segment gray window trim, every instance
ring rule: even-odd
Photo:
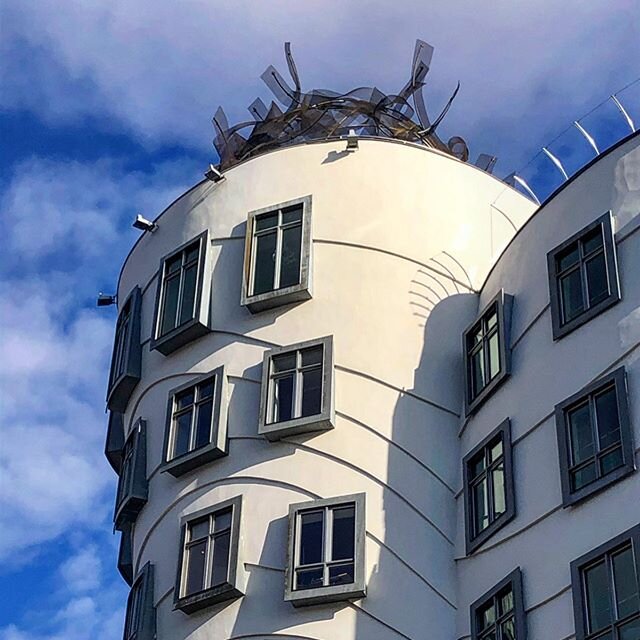
[[[132,585],[127,602],[127,607],[125,615],[125,627],[123,635],[123,640],[156,640],[156,612],[154,604],[154,566],[148,561],[141,569]],[[134,592],[136,588],[140,588],[142,592],[142,604],[139,616],[139,626],[129,634],[126,634],[126,621],[131,605]]]
[[[498,531],[516,517],[516,504],[514,482],[511,428],[510,419],[507,418],[463,458],[464,497],[465,513],[465,530],[466,554],[470,555],[481,546]],[[506,511],[495,519],[488,527],[478,534],[474,536],[472,497],[470,489],[469,463],[475,456],[486,448],[490,442],[496,439],[500,434],[502,438],[504,466],[505,489]]]
[[[138,514],[147,502],[148,494],[148,483],[146,475],[146,421],[140,418],[134,425],[125,443],[125,449],[129,441],[132,441],[132,469],[129,477],[128,486],[124,486],[125,462],[124,458],[119,478],[114,517],[114,524],[116,529],[120,530],[124,524],[134,522]]]
[[[107,397],[107,407],[112,410],[124,412],[130,397],[141,376],[141,304],[142,296],[140,287],[135,286],[121,307],[116,326],[110,369]],[[130,319],[129,331],[124,345],[122,358],[124,363],[123,372],[114,380],[114,370],[116,363],[116,352],[119,342],[119,336],[124,309],[128,306],[130,307],[129,313]]]
[[[308,300],[312,297],[312,245],[311,241],[312,201],[311,194],[303,197],[298,198],[249,212],[246,226],[244,264],[241,299],[241,304],[254,313],[282,305]],[[280,210],[298,204],[303,204],[300,268],[300,280],[298,284],[252,296],[250,289],[254,273],[253,261],[254,257],[253,247],[255,220],[256,216]]]
[[[209,307],[211,283],[211,253],[208,240],[208,229],[201,233],[161,258],[157,278],[156,297],[152,335],[149,349],[158,351],[165,356],[209,332]],[[166,262],[195,242],[199,242],[200,246],[199,262],[193,318],[159,337],[158,333],[160,320],[164,269]]]
[[[558,340],[589,321],[621,300],[621,295],[615,241],[613,231],[611,210],[607,212],[560,244],[547,254],[548,271],[553,339]],[[575,318],[563,324],[562,321],[560,295],[558,289],[558,279],[556,273],[556,259],[557,255],[579,240],[598,226],[602,227],[605,258],[610,295],[592,307],[588,308]]]
[[[109,463],[116,473],[119,475],[122,463],[122,452],[124,445],[124,416],[122,412],[110,411],[109,413],[107,430],[104,453]]]
[[[244,590],[240,584],[240,579],[243,569],[241,554],[241,530],[242,496],[237,496],[212,506],[183,516],[180,522],[180,547],[174,592],[174,609],[190,614],[213,604],[237,598],[244,595]],[[197,593],[181,597],[181,593],[184,571],[183,567],[186,535],[188,523],[206,516],[228,509],[230,506],[232,510],[231,539],[230,538],[229,556],[228,581]]]
[[[465,394],[465,412],[467,416],[475,412],[500,385],[504,382],[511,372],[511,318],[513,303],[513,296],[506,294],[502,288],[463,333],[463,347]],[[472,377],[470,371],[470,359],[468,355],[468,339],[472,332],[491,310],[494,305],[497,305],[497,311],[499,346],[500,372],[473,398],[472,393]]]
[[[162,471],[171,473],[174,477],[178,477],[206,463],[227,455],[228,454],[227,437],[228,387],[224,365],[207,373],[196,377],[188,382],[173,389],[169,393],[167,407],[163,453]],[[215,378],[212,416],[211,437],[209,444],[186,453],[170,460],[168,458],[172,434],[172,418],[174,406],[174,399],[177,394],[210,378]]]
[[[272,349],[265,352],[263,360],[259,422],[258,433],[265,436],[268,440],[274,441],[286,436],[333,429],[335,424],[333,335]],[[271,363],[272,357],[319,345],[323,345],[322,407],[322,411],[318,414],[275,423],[267,423],[271,388],[270,381]]]
[[[523,584],[522,573],[520,567],[518,567],[474,602],[472,604],[470,608],[471,636],[471,640],[478,640],[479,632],[477,621],[477,612],[507,586],[511,585],[514,601],[514,606],[516,629],[516,640],[526,640],[527,634],[526,614],[524,605]]]
[[[333,498],[308,501],[289,505],[289,523],[287,561],[285,573],[285,601],[290,602],[296,607],[362,598],[366,596],[366,587],[365,538],[366,528],[365,493],[359,493]],[[299,512],[329,507],[336,507],[353,502],[355,506],[355,526],[354,567],[355,579],[352,584],[327,586],[312,589],[298,590],[293,589],[296,540],[297,536],[296,527],[297,517]]]
[[[638,524],[571,562],[570,567],[574,617],[576,633],[576,640],[584,640],[588,639],[586,616],[587,610],[584,600],[584,596],[582,576],[582,570],[588,565],[592,564],[597,560],[631,541],[636,568],[636,575],[640,577],[640,524]]]
[[[634,452],[634,444],[629,411],[626,372],[624,366],[615,370],[608,375],[598,379],[555,406],[555,417],[563,501],[565,507],[573,505],[603,490],[634,472],[636,468]],[[604,387],[608,386],[613,382],[615,387],[620,428],[620,438],[622,449],[623,463],[621,467],[576,491],[571,491],[570,476],[570,448],[565,413],[573,406]]]
[[[131,523],[127,523],[122,526],[121,535],[118,554],[117,569],[126,583],[131,587],[133,583],[133,529],[134,525]]]

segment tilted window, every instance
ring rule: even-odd
[[[364,547],[365,527],[365,498],[363,493],[349,496],[326,500],[319,500],[291,505],[289,515],[289,556],[286,575],[285,600],[290,601],[296,606],[349,599],[366,596]]]
[[[152,563],[147,563],[142,569],[136,578],[130,591],[127,603],[123,640],[156,640],[156,613],[154,605],[154,569]]]
[[[182,518],[181,551],[175,590],[174,605],[186,613],[191,613],[206,606],[243,595],[238,579],[240,575],[239,561],[240,522],[242,498],[237,497],[208,509]]]
[[[472,640],[526,640],[526,626],[524,605],[523,601],[522,576],[520,569],[518,568],[475,602],[471,605],[471,620]]]
[[[273,440],[289,435],[334,428],[333,389],[333,355],[332,336],[319,339],[271,350],[265,353],[263,364],[262,387],[259,433]]]
[[[623,367],[596,381],[556,406],[555,413],[560,460],[564,506],[574,504],[634,471],[635,467],[632,436],[628,409],[625,371]]]
[[[138,514],[147,501],[148,487],[146,472],[146,422],[140,418],[135,424],[124,445],[120,474],[117,491],[114,522],[117,529],[121,529],[124,524],[134,522]]]
[[[471,553],[515,516],[515,501],[510,429],[510,422],[507,418],[495,431],[464,458],[464,491],[466,518],[466,535],[467,553]]]
[[[572,586],[576,632],[576,640],[634,640],[640,637],[640,524],[571,563]]]
[[[206,267],[209,253],[207,249],[209,233],[205,232],[162,259],[160,264],[154,323],[154,330],[151,347],[166,355],[209,331],[208,320],[210,277],[210,270]]]
[[[463,343],[465,359],[466,404],[467,414],[471,413],[488,397],[510,372],[511,351],[509,341],[511,310],[513,297],[500,291],[478,318],[464,333]]]
[[[123,304],[117,320],[108,386],[107,403],[109,409],[122,412],[126,409],[127,404],[133,390],[139,381],[141,374],[141,349],[140,334],[141,294],[140,288],[136,286]]]
[[[311,254],[311,196],[302,198],[250,213],[247,224],[245,255],[245,277],[243,283],[242,304],[246,306],[253,312],[311,298],[310,284]]]
[[[200,465],[225,455],[227,451],[227,383],[223,366],[214,371],[171,391],[169,395],[165,444],[164,469],[177,477]]]
[[[105,456],[116,473],[120,473],[122,462],[122,454],[124,446],[124,415],[120,412],[110,411],[108,420],[107,435],[105,443]]]
[[[550,298],[554,340],[558,339],[575,329],[620,300],[620,292],[615,249],[612,227],[611,214],[607,213],[561,244],[548,254],[548,266],[550,286]]]
[[[118,555],[117,566],[119,572],[127,584],[131,586],[133,582],[133,523],[124,523],[121,528],[122,529]]]

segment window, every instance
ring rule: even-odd
[[[364,571],[365,567],[365,494],[357,494],[328,500],[319,500],[291,505],[289,513],[289,545],[285,592],[285,599],[296,606],[358,598],[366,595]]]
[[[122,528],[117,565],[118,570],[127,584],[131,586],[133,582],[133,525],[130,523],[124,523]]]
[[[125,523],[134,522],[138,514],[146,502],[148,491],[146,473],[146,422],[140,419],[135,424],[125,443],[122,455],[122,462],[117,492],[114,520],[116,529],[121,529]]]
[[[555,414],[560,460],[563,500],[565,506],[573,504],[589,496],[633,472],[635,468],[632,437],[628,410],[625,371],[623,366],[607,376],[596,381],[555,407]]]
[[[547,255],[550,286],[550,298],[554,341],[559,339],[594,317],[620,300],[620,294],[615,247],[612,229],[611,214],[608,212],[554,249]]]
[[[332,337],[323,338],[285,347],[273,349],[265,353],[263,363],[262,386],[259,433],[271,440],[275,440],[285,436],[334,428],[333,389],[333,356]]]
[[[464,494],[466,517],[465,526],[467,553],[471,553],[515,516],[515,504],[510,427],[510,422],[508,418],[491,434],[465,457],[463,462]]]
[[[141,293],[140,288],[136,286],[126,300],[121,309],[117,320],[108,386],[107,403],[109,410],[124,411],[133,390],[140,380],[141,370],[140,318],[141,310]]]
[[[572,586],[576,632],[576,640],[637,640],[640,636],[640,525],[638,525],[571,563]]]
[[[120,473],[122,461],[122,452],[124,445],[124,416],[121,412],[110,411],[109,415],[106,442],[105,443],[105,456],[116,473]]]
[[[244,595],[237,580],[242,576],[239,567],[239,551],[241,506],[242,498],[239,496],[206,510],[186,516],[182,519],[181,554],[176,582],[174,601],[175,608],[190,613],[209,605]]]
[[[208,232],[205,232],[162,259],[160,263],[154,323],[154,331],[151,347],[166,355],[209,331],[208,320],[210,280],[211,276],[207,263],[210,252],[207,252]]]
[[[164,470],[177,477],[200,465],[225,455],[227,451],[227,383],[223,366],[170,392],[168,401],[166,435],[165,440]]]
[[[154,604],[154,572],[152,563],[147,563],[142,569],[136,579],[130,591],[127,603],[123,640],[156,640],[156,614]]]
[[[523,599],[522,578],[522,571],[518,568],[505,578],[497,585],[471,605],[471,618],[472,640],[525,640],[527,634]]]
[[[310,281],[311,237],[311,195],[276,206],[251,212],[248,217],[245,251],[245,276],[243,284],[242,304],[254,312],[311,298]]]
[[[513,298],[501,290],[472,325],[464,332],[463,345],[465,355],[466,411],[469,415],[488,397],[510,372],[510,354],[509,337],[511,310]]]

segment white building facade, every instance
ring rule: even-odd
[[[221,181],[203,180],[156,218],[157,230],[144,233],[127,258],[118,285],[119,312],[108,398],[110,417],[106,454],[120,477],[114,520],[123,535],[118,566],[131,587],[124,640],[220,638],[226,640],[525,639],[640,640],[640,480],[636,470],[640,432],[640,138],[632,135],[587,167],[540,207],[487,173],[436,150],[388,139],[361,138],[354,153],[340,140],[294,145],[266,153],[229,168]]]

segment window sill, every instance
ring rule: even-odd
[[[635,472],[636,468],[634,462],[631,461],[599,479],[576,491],[563,495],[563,508],[575,506],[598,493],[608,488],[609,486],[618,482]]]
[[[242,295],[241,304],[247,307],[251,313],[257,313],[269,309],[285,305],[310,300],[312,296],[308,286],[304,283],[284,288],[266,292],[261,294],[249,296]]]
[[[123,413],[126,409],[129,400],[133,391],[140,379],[140,375],[122,374],[110,388],[107,398],[107,407],[109,410]]]
[[[189,343],[210,332],[209,326],[202,324],[196,317],[164,335],[157,338],[152,338],[150,346],[150,350],[156,350],[166,356]]]
[[[498,518],[486,529],[473,538],[466,541],[466,554],[467,556],[471,555],[483,545],[501,529],[514,519],[515,515],[515,509],[510,509]]]
[[[174,601],[174,610],[180,610],[187,615],[217,603],[237,598],[245,595],[232,584],[227,582],[221,585],[185,597],[179,598]]]
[[[286,421],[267,424],[260,423],[258,431],[259,435],[263,435],[270,441],[276,441],[284,437],[296,435],[330,430],[334,428],[334,418],[327,413],[302,418],[298,418]]]
[[[366,586],[354,583],[347,585],[331,586],[295,591],[291,591],[285,594],[285,601],[291,602],[294,607],[317,605],[361,598],[366,597]]]
[[[467,401],[466,406],[465,415],[469,416],[476,412],[480,407],[496,390],[509,376],[509,370],[503,370],[487,385],[482,390],[472,401]]]
[[[562,338],[588,322],[614,305],[618,303],[621,299],[619,292],[614,292],[604,300],[581,314],[572,320],[562,325],[557,322],[555,316],[553,318],[553,340],[556,341]]]
[[[164,463],[161,468],[162,473],[167,472],[177,478],[189,472],[198,467],[228,455],[228,452],[218,447],[214,443],[188,453],[180,456]]]
[[[147,498],[139,496],[126,496],[118,506],[114,518],[114,529],[122,531],[126,524],[135,522],[139,513],[147,502]]]

